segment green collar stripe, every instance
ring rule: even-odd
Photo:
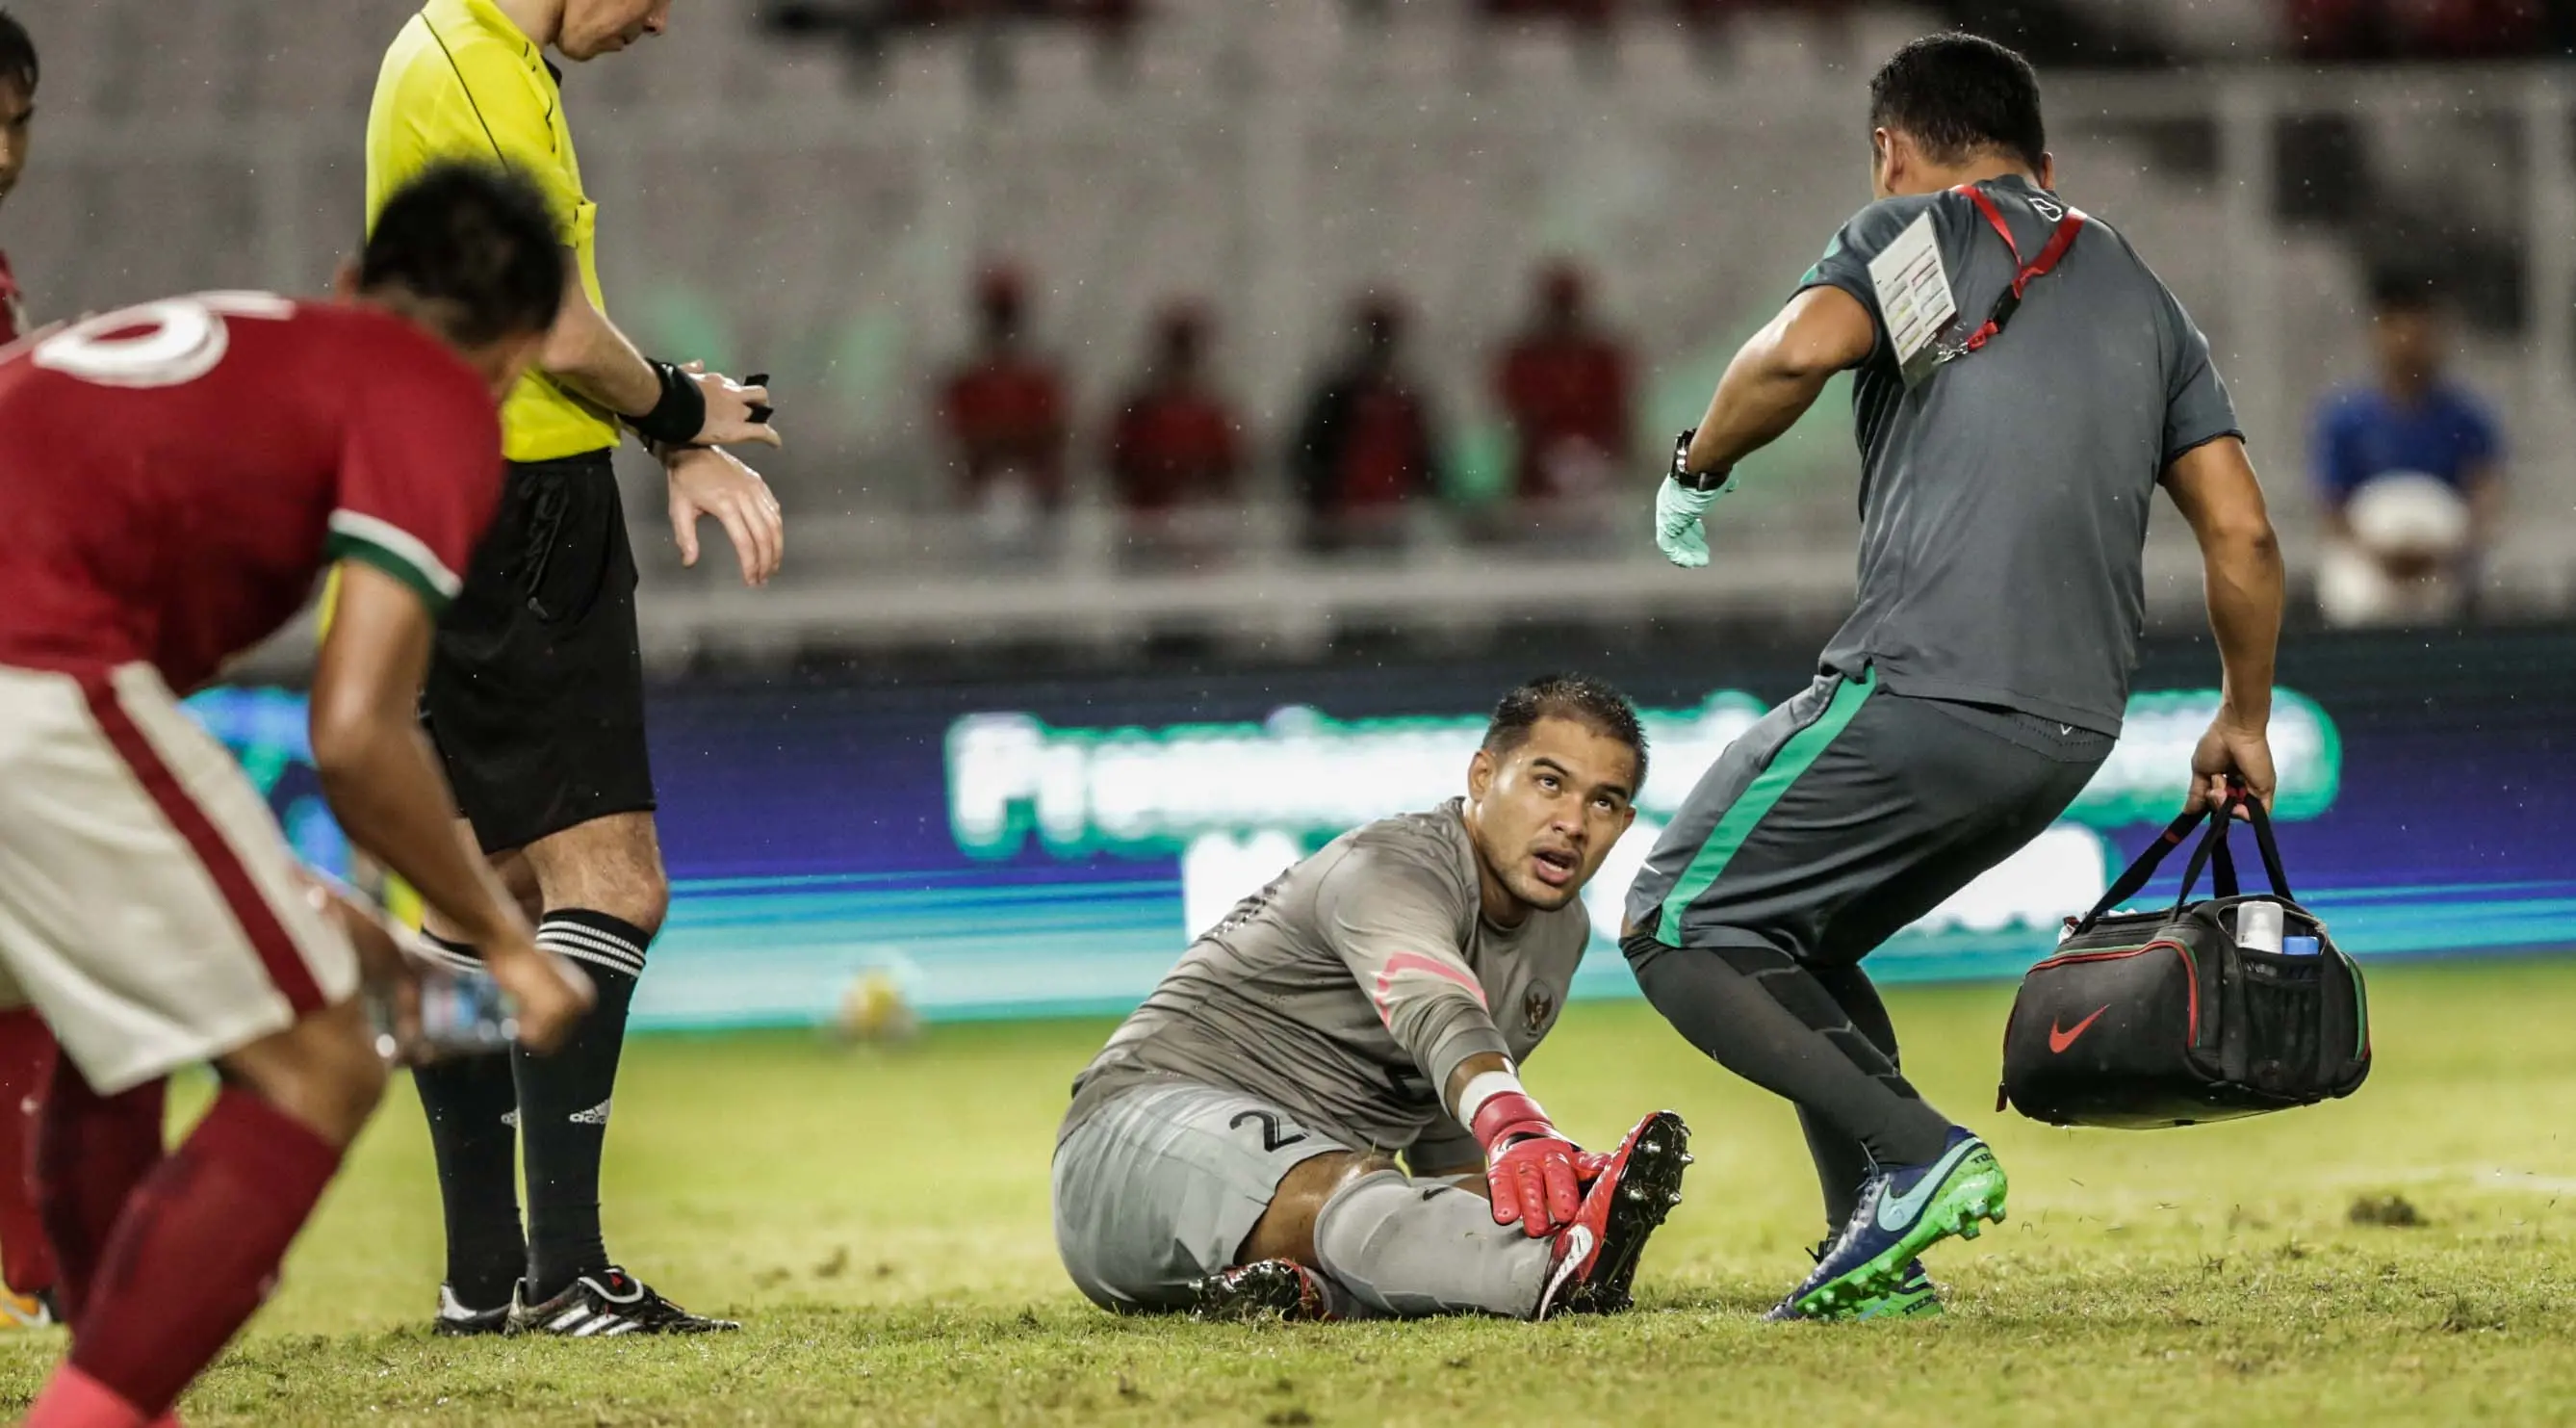
[[[1850,722],[1875,687],[1874,667],[1858,681],[1842,680],[1822,715],[1792,735],[1741,795],[1728,808],[1672,888],[1663,905],[1658,939],[1675,946],[1681,945],[1681,917],[1690,904],[1712,887],[1745,840],[1787,790],[1816,760]]]

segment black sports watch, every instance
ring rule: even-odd
[[[1692,427],[1680,433],[1676,440],[1669,473],[1670,479],[1684,488],[1703,493],[1720,490],[1731,478],[1732,466],[1699,472],[1690,471],[1687,464],[1688,453],[1697,429]]]

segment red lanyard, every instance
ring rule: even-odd
[[[2018,307],[2029,283],[2051,271],[2060,261],[2087,220],[2085,214],[2071,207],[2065,208],[2050,237],[2036,257],[2022,265],[2020,251],[2006,221],[1989,196],[1972,184],[1962,184],[1952,190],[1972,200],[2020,266],[2008,290],[1999,296],[1987,320],[1954,351],[1960,355],[1979,350],[2000,332]]]

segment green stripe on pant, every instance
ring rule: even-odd
[[[1659,938],[1671,946],[1682,946],[1681,918],[1690,904],[1713,885],[1758,823],[1853,719],[1876,686],[1876,669],[1872,667],[1857,681],[1845,679],[1837,687],[1825,710],[1812,722],[1790,737],[1738,798],[1728,808],[1674,884],[1661,907]]]

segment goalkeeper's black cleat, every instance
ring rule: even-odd
[[[620,1269],[614,1267],[578,1278],[568,1289],[538,1305],[515,1305],[509,1315],[509,1332],[516,1334],[548,1334],[566,1337],[607,1337],[640,1334],[696,1334],[739,1330],[739,1322],[692,1315]]]
[[[485,1310],[470,1309],[457,1298],[451,1285],[443,1283],[440,1288],[437,1312],[432,1332],[443,1337],[466,1337],[503,1334],[509,1330],[516,1297],[514,1291],[513,1302]]]
[[[1277,1319],[1292,1322],[1315,1322],[1336,1319],[1330,1292],[1320,1275],[1290,1260],[1272,1259],[1226,1269],[1199,1281],[1194,1287],[1192,1317],[1203,1322],[1253,1322]]]

